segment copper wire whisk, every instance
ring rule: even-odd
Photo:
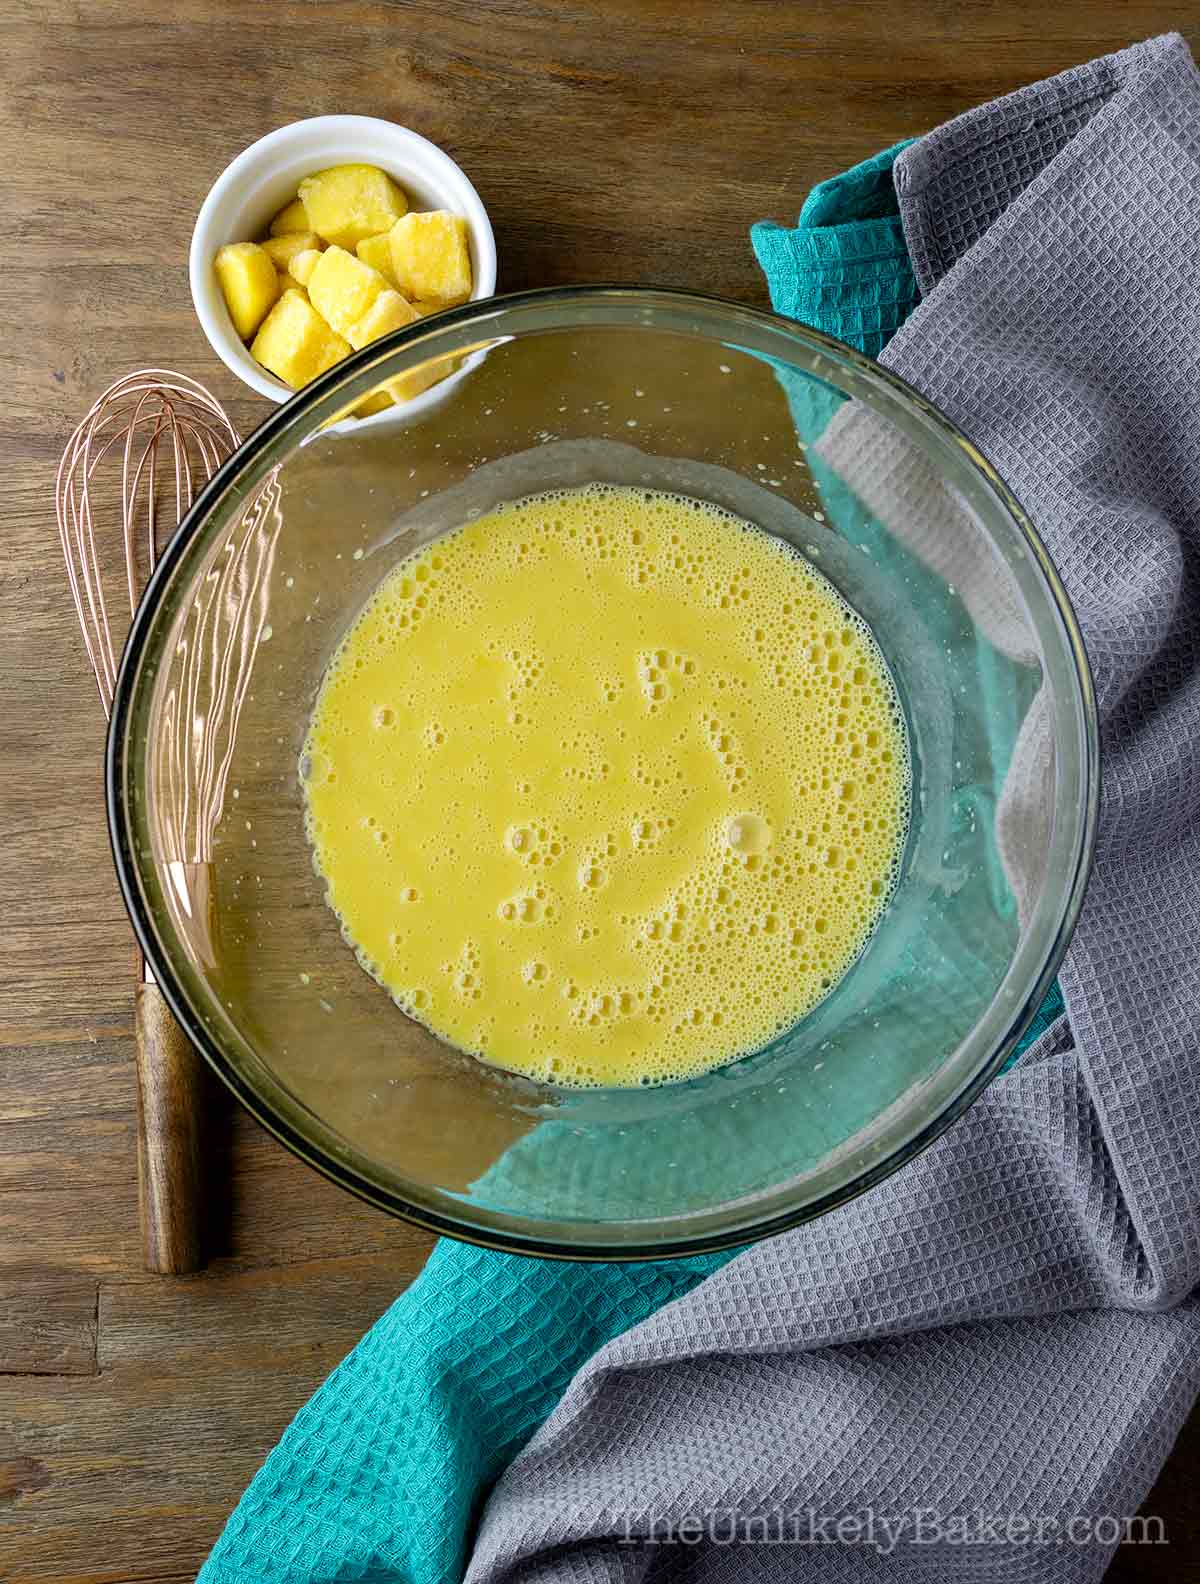
[[[159,496],[164,487],[174,513],[168,527],[175,528],[191,506],[198,491],[242,440],[216,398],[200,383],[168,370],[148,368],[124,376],[102,393],[70,437],[59,466],[55,489],[57,521],[71,593],[106,717],[110,714],[117,669],[117,656],[103,588],[97,538],[99,524],[93,494],[95,476],[103,463],[120,463],[119,519],[130,614],[135,610],[144,581],[157,560],[160,521],[166,512]],[[144,564],[139,568],[139,538],[144,546]]]
[[[55,488],[56,514],[69,587],[106,719],[111,713],[120,647],[115,639],[104,587],[105,561],[120,543],[130,615],[157,559],[160,532],[176,528],[204,485],[241,442],[237,432],[213,394],[192,379],[167,370],[148,367],[123,377],[102,393],[69,438],[58,469]],[[173,1017],[144,960],[136,997],[139,1192],[146,1268],[166,1274],[195,1270],[203,1264],[201,1232],[202,1124],[205,1078],[199,1057]]]

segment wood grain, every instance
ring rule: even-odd
[[[86,1384],[62,1378],[46,1380],[35,1394],[21,1378],[0,1379],[0,1422],[10,1426],[30,1470],[16,1498],[0,1502],[0,1550],[7,1584],[82,1576],[95,1580],[168,1574],[186,1560],[194,1569],[224,1518],[229,1493],[247,1480],[301,1404],[419,1269],[425,1249],[412,1247],[371,1257],[306,1261],[266,1270],[220,1271],[174,1280],[138,1275],[102,1285],[97,1376]],[[94,1536],[90,1556],[82,1537]]]
[[[35,1271],[22,1274],[14,1272],[0,1282],[0,1375],[88,1376],[97,1373],[96,1347],[99,1286],[94,1278],[80,1271],[46,1275]]]
[[[611,279],[662,282],[766,301],[745,233],[755,218],[792,219],[813,182],[994,95],[1172,26],[1200,39],[1198,0],[1063,0],[1049,11],[1010,0],[811,0],[803,5],[763,0],[421,0],[273,0],[269,6],[230,0],[0,0],[1,310],[8,332],[0,341],[0,521],[0,1373],[0,1545],[3,1584],[171,1584],[191,1578],[239,1492],[296,1408],[419,1268],[430,1242],[331,1188],[218,1098],[208,1169],[224,1190],[208,1209],[216,1260],[205,1274],[168,1281],[141,1274],[134,1139],[133,952],[108,853],[101,796],[102,721],[63,589],[51,505],[52,472],[69,429],[110,379],[152,360],[210,382],[246,433],[267,411],[210,355],[189,304],[185,254],[196,211],[210,183],[234,154],[265,131],[299,117],[346,110],[395,118],[445,145],[475,179],[496,227],[502,288]],[[1167,1518],[1171,1546],[1119,1556],[1110,1577],[1173,1584],[1200,1574],[1200,1420],[1193,1421],[1146,1506]]]

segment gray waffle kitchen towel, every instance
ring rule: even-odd
[[[980,445],[1030,509],[1062,573],[1085,632],[1102,710],[1105,776],[1096,871],[1061,979],[1069,1013],[930,1150],[881,1187],[811,1226],[757,1246],[597,1354],[490,1496],[468,1582],[710,1580],[1090,1581],[1104,1572],[1123,1516],[1138,1509],[1200,1387],[1200,1124],[1200,81],[1182,40],[1152,40],[976,110],[914,144],[896,162],[903,220],[925,300],[882,359],[930,396]]]

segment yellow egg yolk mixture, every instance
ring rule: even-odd
[[[301,757],[309,836],[329,900],[362,963],[404,1010],[461,1050],[533,1079],[578,1086],[647,1084],[692,1077],[761,1047],[812,1009],[853,963],[891,894],[908,823],[910,771],[906,733],[893,682],[870,631],[820,572],[780,541],[701,500],[619,486],[595,485],[518,500],[444,536],[399,564],[374,593],[329,662]]]

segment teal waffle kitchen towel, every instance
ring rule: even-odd
[[[576,1370],[602,1345],[688,1291],[732,1257],[732,1253],[657,1263],[602,1265],[545,1262],[491,1252],[446,1240],[438,1245],[419,1279],[398,1299],[296,1417],[239,1504],[200,1575],[200,1584],[333,1584],[342,1581],[454,1584],[460,1578],[472,1525],[490,1485],[551,1412]],[[903,239],[890,169],[897,150],[889,150],[814,189],[795,228],[756,226],[753,241],[778,309],[875,355],[915,305],[918,293]]]
[[[892,174],[895,157],[909,144],[905,141],[816,186],[806,200],[795,229],[764,222],[752,228],[752,243],[768,282],[772,304],[777,312],[828,333],[875,358],[918,303],[918,288],[906,247]]]

